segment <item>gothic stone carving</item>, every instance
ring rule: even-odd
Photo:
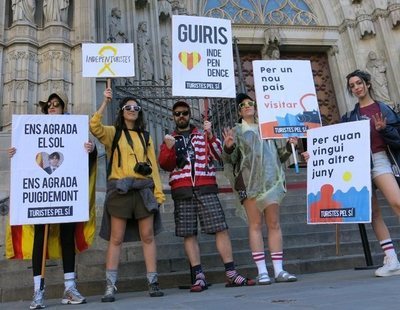
[[[28,22],[33,24],[34,22],[34,17],[36,6],[36,0],[12,0],[13,22],[23,21]]]

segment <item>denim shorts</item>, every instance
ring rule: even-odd
[[[371,171],[372,179],[373,179],[383,174],[387,174],[388,173],[393,174],[390,161],[385,151],[380,151],[382,152],[373,153],[372,156],[373,167]]]

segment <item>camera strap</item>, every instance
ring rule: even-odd
[[[151,164],[148,159],[147,154],[147,146],[149,142],[149,132],[145,131],[144,130],[143,134],[140,132],[138,132],[138,135],[141,142],[144,150],[144,154],[146,158],[146,162],[150,164],[151,167]],[[137,162],[138,162],[137,157],[135,153],[133,142],[131,137],[127,129],[125,128],[124,127],[124,132],[126,139],[132,150],[134,154],[136,161]],[[144,139],[143,137],[144,134]]]
[[[113,140],[112,144],[110,160],[109,160],[107,168],[107,178],[111,173],[112,167],[112,163],[114,155],[115,149],[117,149],[118,153],[118,167],[120,167],[121,161],[121,155],[120,150],[118,146],[118,144],[122,131],[120,128],[116,128],[116,131]]]
[[[114,156],[115,149],[117,149],[118,155],[118,167],[122,166],[121,165],[121,154],[120,149],[118,145],[118,143],[122,133],[122,129],[116,127],[116,131],[113,139],[110,158],[107,169],[107,177],[111,174],[113,158]],[[146,156],[146,160],[151,164],[148,160],[147,157],[147,146],[149,143],[149,132],[147,131],[143,131],[143,136],[139,132],[138,134],[142,144],[143,144],[145,156]],[[134,152],[134,149],[133,142],[127,129],[124,129],[124,133],[128,143]],[[135,152],[134,154],[135,158],[138,163],[138,161]]]

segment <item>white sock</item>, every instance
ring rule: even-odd
[[[264,252],[252,252],[252,256],[254,261],[255,261],[258,271],[258,273],[259,275],[263,273],[268,273],[265,260],[265,256]]]
[[[273,252],[275,253],[271,253],[271,256],[273,264],[275,276],[276,278],[283,269],[283,252]]]
[[[380,240],[380,244],[386,256],[391,257],[396,257],[397,259],[397,255],[395,251],[393,243],[391,239],[386,239],[381,241]]]
[[[37,275],[39,276],[35,276],[33,277],[34,283],[34,291],[36,291],[40,289],[41,277],[41,275]]]
[[[68,273],[64,273],[64,278],[65,290],[67,290],[73,287],[75,287],[75,272],[72,272]]]

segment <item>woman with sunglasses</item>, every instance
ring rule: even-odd
[[[143,254],[147,272],[149,295],[153,297],[159,297],[164,295],[159,287],[158,280],[155,236],[160,230],[160,216],[158,208],[165,200],[155,154],[153,142],[145,130],[145,122],[142,108],[134,98],[128,97],[121,100],[116,120],[114,126],[106,126],[102,124],[102,114],[112,99],[112,90],[108,87],[104,92],[104,98],[101,105],[90,121],[90,129],[92,133],[105,147],[108,160],[108,172],[107,191],[103,214],[103,219],[100,236],[109,241],[106,257],[106,290],[101,302],[113,302],[115,298],[117,276],[122,242],[127,241],[142,241]]]
[[[63,265],[65,290],[61,302],[63,304],[81,304],[87,301],[79,292],[76,287],[75,262],[76,251],[80,252],[88,248],[93,239],[95,228],[95,189],[96,169],[97,151],[93,142],[89,141],[83,144],[89,155],[90,191],[90,218],[88,222],[82,223],[70,223],[52,224],[49,229],[48,244],[48,252],[51,259],[62,257]],[[44,223],[35,225],[13,226],[10,230],[9,237],[13,240],[19,240],[23,237],[22,248],[14,248],[12,253],[6,255],[10,258],[15,258],[32,259],[32,264],[34,287],[34,291],[33,300],[30,305],[30,309],[41,309],[45,307],[44,302],[44,289],[40,287],[41,281],[41,273],[45,227]],[[50,95],[47,100],[38,102],[42,113],[50,116],[63,114],[68,104],[68,97],[63,92],[57,92]],[[9,157],[15,156],[17,149],[13,147],[9,149]],[[56,153],[59,160],[59,153],[55,152],[49,155],[49,161],[51,156]],[[26,253],[32,253],[32,256],[26,256]],[[9,244],[14,244],[12,240]]]
[[[280,224],[280,204],[286,192],[284,171],[281,163],[287,160],[291,154],[291,143],[297,144],[297,138],[290,138],[285,148],[278,148],[274,140],[261,140],[256,113],[256,103],[248,95],[241,93],[235,97],[238,105],[239,121],[233,129],[225,128],[223,133],[224,141],[223,157],[224,163],[224,169],[246,213],[249,227],[249,241],[253,258],[257,266],[258,271],[257,284],[262,285],[272,284],[266,266],[262,228],[264,219],[268,229],[268,246],[271,254],[276,282],[294,282],[298,278],[283,269],[283,257],[282,234]]]

